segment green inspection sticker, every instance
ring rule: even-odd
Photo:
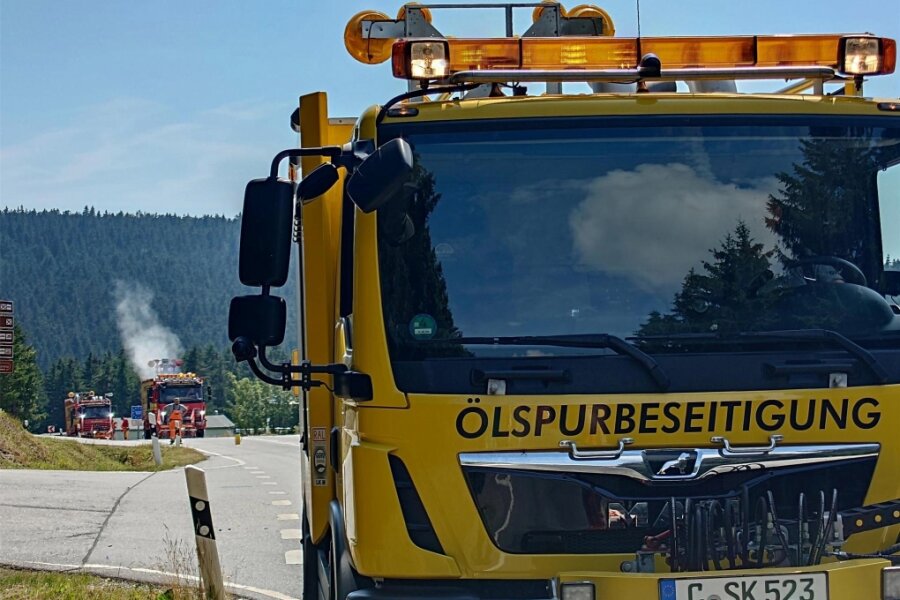
[[[412,337],[417,340],[428,340],[433,338],[437,330],[437,324],[435,320],[431,315],[425,314],[418,314],[410,321],[409,330]]]

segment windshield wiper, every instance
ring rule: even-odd
[[[464,345],[513,345],[550,346],[580,348],[596,348],[609,349],[620,355],[627,356],[639,363],[648,373],[662,392],[670,387],[670,379],[655,359],[638,348],[621,338],[608,334],[573,334],[569,335],[489,337],[462,337],[437,340],[431,340],[435,342],[446,342]]]
[[[781,330],[752,332],[743,332],[727,334],[707,333],[690,333],[662,335],[642,336],[631,338],[642,341],[714,341],[735,342],[743,340],[779,340],[796,342],[817,341],[823,341],[828,342],[843,349],[863,362],[875,377],[879,383],[884,384],[889,380],[889,374],[872,353],[837,331],[826,329],[809,329],[807,330]]]

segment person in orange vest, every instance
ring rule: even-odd
[[[181,435],[181,429],[183,413],[182,412],[182,407],[179,401],[177,400],[169,417],[170,445],[175,443],[175,435]]]
[[[127,418],[123,417],[121,425],[123,434],[123,439],[127,441],[129,436],[129,422]]]

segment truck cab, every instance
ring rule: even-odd
[[[610,16],[598,7],[533,4],[533,26],[513,36],[510,5],[490,5],[507,15],[507,36],[490,40],[445,37],[437,28],[438,6],[406,5],[395,19],[368,10],[352,18],[346,30],[346,48],[362,62],[388,61],[409,90],[350,121],[329,118],[324,93],[305,95],[292,121],[302,143],[274,157],[268,178],[251,181],[245,192],[239,268],[241,281],[262,293],[233,299],[228,324],[235,355],[264,380],[302,395],[304,599],[424,598],[605,600],[611,598],[803,600],[900,597],[900,480],[897,475],[900,444],[892,428],[900,419],[900,264],[900,175],[900,102],[863,96],[864,81],[894,72],[896,43],[870,34],[654,38],[617,38]],[[295,361],[274,364],[265,349],[283,343],[287,306],[276,290],[286,283],[291,243],[300,244],[300,330]],[[769,93],[739,93],[748,80],[783,80]],[[574,81],[588,90],[565,94]]]

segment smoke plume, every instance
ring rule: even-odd
[[[141,284],[117,281],[114,290],[118,327],[123,346],[134,369],[142,380],[154,377],[156,373],[155,368],[148,365],[148,361],[155,359],[180,357],[183,347],[177,335],[160,323],[157,313],[150,307],[154,294]]]

